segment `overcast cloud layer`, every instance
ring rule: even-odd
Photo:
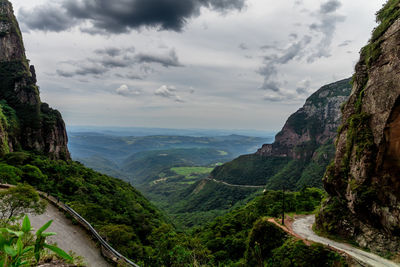
[[[381,0],[362,1],[326,0],[273,1],[269,0],[96,0],[11,0],[23,31],[27,55],[36,66],[42,98],[60,110],[68,125],[109,125],[188,128],[215,128],[279,130],[288,116],[302,106],[306,98],[324,84],[351,76],[361,47],[366,44],[374,25],[374,14],[385,1]]]

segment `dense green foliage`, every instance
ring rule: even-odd
[[[227,182],[232,184],[243,185],[265,185],[268,179],[278,173],[290,160],[286,158],[280,157],[268,157],[266,158],[253,154],[249,155],[245,155],[238,158],[221,166],[216,167],[211,174],[215,179]]]
[[[248,238],[256,221],[263,217],[268,216],[278,217],[282,211],[282,192],[276,191],[266,191],[263,195],[256,198],[243,207],[234,210],[221,217],[216,218],[214,221],[195,231],[195,236],[202,240],[215,257],[215,261],[228,265],[241,261],[244,257],[248,245]],[[312,212],[319,204],[324,193],[318,189],[305,189],[299,192],[285,192],[285,204],[287,212]],[[249,246],[255,248],[252,242]],[[280,242],[278,239],[274,242]]]
[[[292,190],[299,190],[305,186],[312,186],[322,188],[322,178],[326,168],[334,156],[335,151],[334,146],[330,141],[328,143],[317,148],[313,149],[314,153],[313,157],[309,159],[292,160],[285,157],[263,157],[255,154],[251,155],[242,156],[230,162],[215,168],[212,175],[215,179],[228,182],[233,184],[258,185],[258,184],[265,185],[267,189],[273,189],[275,190],[284,188]]]
[[[108,238],[113,246],[131,258],[137,259],[148,257],[147,246],[153,246],[149,238],[153,230],[165,221],[162,216],[140,193],[127,183],[117,179],[102,175],[75,162],[53,161],[48,158],[22,152],[8,154],[1,159],[0,168],[0,178],[3,183],[27,182],[42,191],[58,197],[72,207]],[[8,171],[12,170],[12,176]]]
[[[21,216],[28,213],[35,214],[42,214],[45,210],[46,206],[46,202],[40,199],[39,195],[33,187],[27,184],[19,184],[15,187],[12,187],[8,189],[0,191],[0,221],[7,223],[13,220],[17,219]]]
[[[305,245],[302,241],[300,241],[293,239],[288,239],[283,246],[280,247],[273,250],[271,259],[266,260],[267,266],[276,267],[301,267],[305,266],[314,267],[320,267],[327,266],[325,267],[336,266],[347,266],[344,260],[340,256],[340,255],[329,250],[319,244],[313,244],[310,246]]]

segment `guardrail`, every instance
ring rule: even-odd
[[[117,263],[121,263],[121,261],[125,263],[130,266],[137,267],[141,267],[136,264],[121,254],[105,241],[100,235],[92,226],[89,222],[84,219],[83,217],[70,207],[64,203],[60,202],[59,199],[40,191],[37,191],[42,197],[47,199],[54,205],[62,209],[69,214],[80,223],[80,225],[92,233],[93,237],[95,237],[102,247],[102,255]],[[0,184],[0,188],[7,188],[14,187],[14,185],[4,184]]]
[[[88,222],[80,215],[70,207],[67,205],[63,203],[64,206],[69,213],[75,217],[77,217],[81,222],[82,223],[86,225],[89,230],[97,239],[100,243],[103,246],[110,252],[119,260],[121,260],[132,266],[136,267],[140,267],[140,266],[131,261],[117,251],[108,244],[98,233],[91,225],[89,222]]]

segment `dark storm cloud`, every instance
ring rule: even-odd
[[[56,71],[59,76],[68,78],[76,76],[98,75],[103,74],[113,69],[131,68],[135,66],[139,66],[139,71],[142,72],[142,75],[127,73],[129,74],[123,74],[119,73],[120,77],[131,79],[142,79],[149,74],[154,71],[148,64],[158,64],[166,68],[173,67],[180,67],[184,66],[180,62],[178,57],[174,49],[172,49],[165,54],[140,53],[136,54],[134,53],[135,49],[132,47],[127,48],[110,48],[100,49],[93,51],[96,56],[80,61],[75,61],[61,62],[61,64],[67,65],[75,69],[72,71],[68,71],[60,69]]]
[[[85,32],[94,33],[126,33],[133,29],[139,29],[143,27],[148,27],[157,28],[163,30],[181,31],[190,18],[198,16],[202,7],[204,7],[221,13],[225,13],[232,10],[240,10],[244,8],[246,0],[121,0],[117,1],[103,0],[63,0],[59,6],[49,2],[46,4],[35,8],[31,11],[21,9],[19,17],[28,28],[34,30],[60,31],[68,29],[76,25],[75,21],[79,20],[81,22],[90,21],[94,27],[84,29]],[[53,26],[50,22],[59,20],[67,23],[57,23],[57,26]],[[52,16],[52,21],[47,18]],[[25,19],[23,17],[32,19]]]
[[[77,24],[77,20],[71,17],[63,10],[53,5],[44,5],[36,7],[32,10],[27,10],[22,7],[19,11],[19,21],[30,29],[45,31],[61,32],[69,29]]]

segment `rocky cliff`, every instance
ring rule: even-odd
[[[377,21],[381,23],[374,31],[369,44],[361,50],[360,60],[356,66],[356,71],[351,95],[343,110],[343,122],[337,139],[336,154],[333,164],[328,168],[324,180],[324,186],[330,196],[328,200],[323,206],[317,220],[317,226],[322,230],[354,240],[359,244],[372,250],[381,252],[386,251],[398,252],[400,248],[400,0],[390,0],[377,14]]]
[[[34,67],[29,65],[29,61],[26,58],[21,32],[13,12],[12,4],[6,0],[0,0],[0,153],[4,153],[21,150],[33,150],[38,152],[47,154],[53,158],[69,159],[69,154],[67,146],[67,137],[65,125],[59,112],[50,108],[47,104],[40,101],[39,93],[39,89],[36,83],[36,76]]]
[[[314,150],[305,150],[300,148],[312,145],[317,146],[323,145],[333,140],[337,133],[337,129],[341,122],[340,106],[346,101],[350,93],[350,78],[324,86],[307,99],[305,105],[289,117],[281,131],[276,135],[274,144],[265,144],[255,154],[269,157],[273,156],[282,157],[289,157],[295,159],[300,159],[312,156]]]
[[[257,185],[265,185],[271,189],[280,189],[284,187],[291,189],[300,189],[304,186],[313,186],[322,187],[322,178],[326,167],[334,156],[334,149],[333,140],[337,133],[337,129],[341,121],[340,107],[347,100],[351,90],[350,79],[346,79],[322,87],[306,100],[305,105],[289,117],[282,130],[276,136],[274,143],[263,145],[255,154],[242,156],[233,161],[216,168],[212,173],[213,178],[234,184]]]

